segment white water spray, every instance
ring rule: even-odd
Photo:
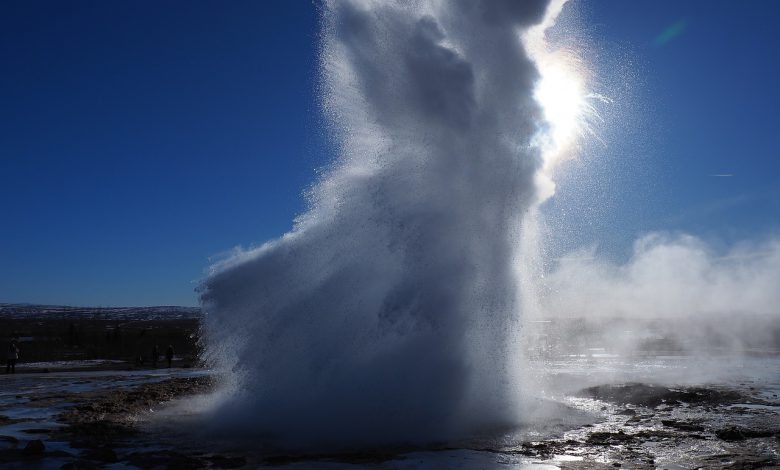
[[[202,287],[207,359],[231,378],[213,422],[221,431],[266,436],[284,445],[319,446],[392,444],[456,439],[492,431],[519,422],[522,379],[519,334],[522,311],[536,305],[532,287],[536,273],[535,207],[554,191],[548,171],[572,131],[571,122],[584,107],[545,103],[545,58],[556,65],[553,86],[564,87],[565,97],[580,100],[583,88],[570,85],[575,72],[556,62],[538,41],[530,55],[524,43],[553,21],[563,2],[523,0],[386,2],[332,1],[325,4],[322,55],[323,104],[341,155],[311,191],[311,207],[285,236],[252,250],[241,252],[214,267]]]

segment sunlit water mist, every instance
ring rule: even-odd
[[[582,118],[584,81],[568,63],[554,58],[543,42],[543,30],[551,25],[563,2],[529,1],[460,1],[438,2],[335,1],[324,4],[321,56],[322,104],[341,153],[310,193],[311,208],[297,219],[293,231],[256,249],[239,252],[213,267],[201,290],[205,312],[205,358],[228,377],[211,422],[221,432],[263,436],[287,446],[354,446],[438,441],[477,435],[517,424],[522,418],[524,382],[522,360],[521,318],[539,307],[534,285],[540,271],[536,207],[554,191],[548,171],[581,130],[575,120]],[[577,99],[574,107],[563,101]]]

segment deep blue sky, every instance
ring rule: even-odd
[[[284,233],[304,207],[302,190],[315,179],[315,170],[329,160],[316,100],[317,8],[308,1],[217,1],[49,2],[21,0],[0,3],[0,117],[0,302],[21,302],[107,305],[196,304],[193,289],[214,255],[238,245],[253,245]],[[637,236],[652,230],[683,230],[722,243],[773,236],[780,228],[780,164],[777,147],[780,63],[775,25],[780,2],[601,0],[578,7],[604,93],[613,95],[617,103],[601,111],[613,129],[603,130],[608,146],[594,151],[560,186],[560,198],[551,205],[551,214],[568,208],[564,224],[578,229],[565,245],[598,242],[617,254]],[[674,25],[680,33],[662,44],[659,35]]]
[[[780,3],[769,0],[746,2],[719,0],[633,0],[603,0],[580,3],[585,29],[596,45],[595,60],[601,64],[596,73],[607,85],[604,92],[615,97],[615,104],[601,107],[609,122],[611,107],[616,119],[607,123],[607,146],[589,160],[596,194],[592,200],[604,202],[608,210],[596,210],[588,222],[593,228],[592,237],[617,253],[642,233],[659,230],[691,232],[720,247],[744,240],[759,240],[778,235],[780,228],[780,154],[777,144],[780,66],[780,43],[773,18],[780,14]],[[662,42],[663,32],[672,29],[680,33]],[[717,177],[713,174],[734,174],[730,177]]]

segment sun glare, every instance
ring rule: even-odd
[[[545,123],[536,136],[536,144],[541,150],[543,166],[536,178],[540,202],[555,194],[554,171],[562,161],[576,157],[581,144],[585,138],[592,137],[599,138],[593,128],[601,121],[596,105],[600,102],[612,102],[606,97],[589,91],[589,70],[578,51],[562,47],[556,47],[547,40],[546,32],[557,25],[555,20],[566,0],[553,0],[551,8],[543,22],[525,33],[521,38],[530,57],[534,62],[539,72],[539,76],[533,96],[541,108]]]
[[[543,142],[545,153],[549,153],[546,158],[560,159],[568,152],[587,128],[587,117],[592,108],[588,103],[588,95],[585,89],[584,79],[579,69],[576,58],[570,57],[567,53],[549,53],[538,62],[541,78],[538,83],[535,92],[535,98],[541,106],[546,120],[549,126]]]
[[[562,26],[556,25],[557,19],[567,0],[551,0],[546,16],[541,23],[525,32],[521,38],[531,59],[535,62],[540,76],[534,92],[534,97],[541,108],[546,124],[537,137],[537,144],[541,148],[544,165],[542,175],[554,187],[550,178],[553,170],[559,162],[577,156],[578,145],[585,136],[597,136],[593,130],[593,124],[601,120],[594,105],[598,102],[610,102],[608,98],[588,91],[589,70],[578,51],[563,47],[557,47],[548,41],[547,32],[553,28]]]

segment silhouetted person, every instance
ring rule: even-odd
[[[171,368],[172,362],[172,360],[174,356],[174,349],[172,345],[169,345],[167,349],[165,354],[168,365],[168,368]]]
[[[153,367],[156,368],[157,366],[158,361],[159,357],[159,349],[157,344],[155,344],[152,351],[152,359]]]
[[[7,362],[6,373],[15,373],[15,366],[17,361],[19,357],[19,348],[15,339],[10,342],[9,349],[7,355]]]

